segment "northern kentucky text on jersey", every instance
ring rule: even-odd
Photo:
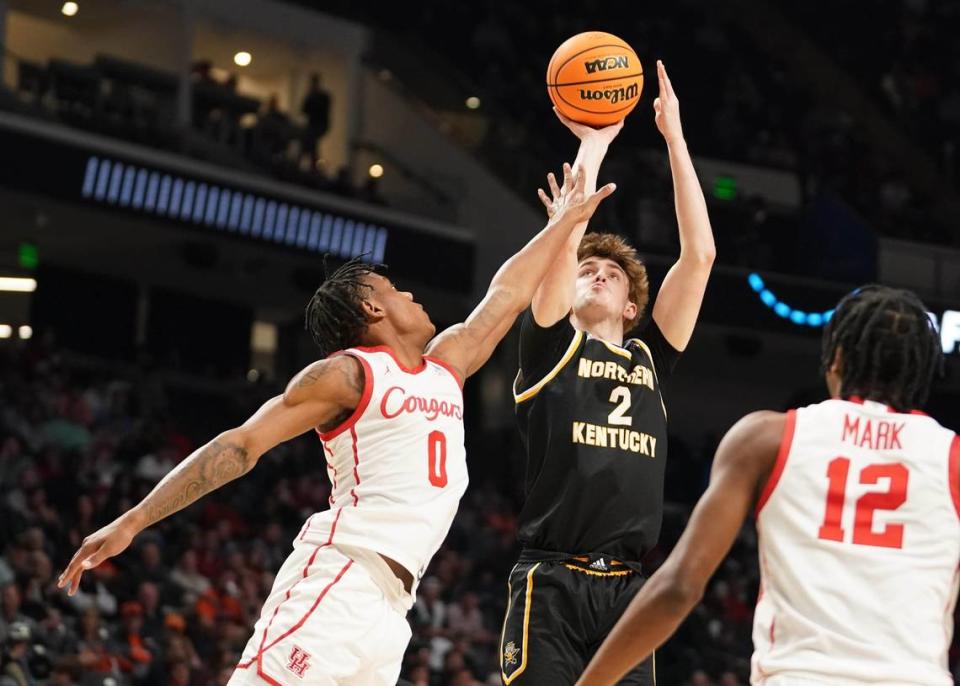
[[[612,448],[637,453],[651,457],[655,457],[657,438],[648,434],[628,429],[600,425],[579,421],[574,421],[572,427],[572,441],[576,444],[583,444],[597,447]]]
[[[578,376],[585,378],[602,378],[614,380],[627,384],[647,386],[650,390],[654,390],[654,377],[652,372],[649,368],[638,364],[628,373],[626,369],[615,362],[607,361],[594,361],[584,358],[580,358],[578,368]]]
[[[905,427],[905,422],[898,422],[882,420],[876,420],[844,414],[844,419],[841,441],[860,447],[876,450],[884,450],[903,449],[900,440],[900,432]]]
[[[405,412],[410,414],[419,413],[425,416],[428,421],[433,421],[440,416],[455,418],[459,420],[463,418],[463,411],[460,405],[445,400],[439,401],[435,398],[422,397],[415,395],[407,395],[403,388],[395,386],[390,388],[384,393],[381,403],[381,414],[386,418],[391,419]]]

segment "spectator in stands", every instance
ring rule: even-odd
[[[136,601],[126,601],[121,607],[122,626],[117,636],[118,650],[118,657],[123,661],[124,671],[130,672],[137,680],[141,679],[148,673],[157,651],[157,647],[153,640],[143,635],[143,607]]]
[[[35,633],[36,625],[34,621],[21,612],[22,597],[18,586],[12,582],[0,589],[0,645],[7,639],[14,624],[24,626],[31,635]]]
[[[257,160],[272,167],[282,162],[288,146],[290,122],[286,114],[280,110],[278,95],[272,94],[269,99],[254,128],[254,153]]]
[[[313,73],[310,78],[310,88],[302,104],[301,110],[307,119],[307,125],[304,130],[301,145],[301,154],[309,158],[311,171],[319,168],[319,163],[322,159],[321,148],[322,139],[327,134],[330,124],[331,96],[322,86],[322,79],[320,73]]]
[[[95,608],[91,607],[83,611],[80,620],[80,634],[78,642],[77,662],[84,673],[110,674],[119,677],[121,673],[120,660],[108,642],[109,633],[106,627],[102,626],[100,614]]]
[[[210,587],[210,580],[197,571],[197,553],[192,549],[188,549],[182,555],[177,565],[171,573],[169,581],[179,595],[176,599],[176,604],[182,606],[189,606],[196,602]]]

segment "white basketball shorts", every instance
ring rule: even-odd
[[[316,546],[298,544],[281,567],[249,641],[228,686],[269,685],[362,686],[395,686],[401,669],[403,656],[411,635],[404,608],[382,590],[365,567],[330,544]]]

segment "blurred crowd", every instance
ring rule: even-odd
[[[0,686],[195,686],[226,683],[250,634],[262,604],[301,524],[316,509],[325,507],[330,489],[316,437],[305,436],[274,449],[250,474],[140,534],[128,551],[85,574],[77,594],[71,597],[56,587],[56,578],[84,537],[131,507],[180,460],[219,431],[241,420],[275,390],[261,385],[192,403],[150,371],[117,368],[62,353],[41,336],[19,346],[0,347]],[[516,480],[510,476],[520,447],[512,430],[501,438],[511,447],[488,472],[505,474],[504,483],[483,475],[474,457],[473,479],[448,538],[430,566],[408,618],[414,635],[405,658],[401,684],[420,686],[472,686],[499,684],[499,631],[506,600],[505,580],[516,559]],[[657,656],[660,683],[696,686],[738,686],[748,682],[752,612],[758,585],[755,535],[749,523],[694,614]],[[683,529],[691,506],[706,482],[714,438],[695,445],[673,436],[662,541],[645,562],[651,572],[660,564]]]
[[[473,22],[461,22],[456,6],[429,2],[414,16],[400,8],[371,10],[360,3],[334,2],[330,9],[389,31],[404,31],[411,46],[423,43],[418,37],[431,36],[429,47],[465,77],[463,87],[481,98],[488,131],[478,151],[521,188],[540,183],[541,166],[574,148],[567,130],[551,122],[544,82],[548,58],[563,40],[584,30],[606,30],[625,38],[636,48],[648,75],[639,109],[622,132],[603,174],[631,189],[632,204],[622,197],[601,209],[600,220],[627,235],[662,214],[670,227],[671,194],[655,194],[647,183],[663,160],[651,166],[648,152],[663,147],[652,121],[651,104],[657,90],[653,61],[663,58],[680,100],[685,131],[694,154],[796,173],[806,207],[825,197],[839,197],[880,234],[946,245],[957,240],[954,230],[932,211],[934,189],[922,187],[871,142],[859,122],[836,101],[819,99],[797,84],[782,56],[767,53],[725,10],[686,0],[659,7],[655,13],[636,12],[634,7],[587,0],[574,13],[555,3],[541,3],[535,12],[527,5],[485,1],[472,5]],[[896,123],[941,160],[945,175],[956,180],[960,113],[957,47],[953,37],[960,15],[955,3],[932,0],[884,0],[866,16],[858,2],[804,3],[784,7],[830,55],[841,55],[837,63],[877,96],[878,109],[893,113]],[[756,198],[738,198],[732,203],[741,223],[750,224]],[[733,241],[751,246],[750,237],[736,236]],[[723,252],[724,261],[738,253]]]
[[[867,14],[854,2],[838,2],[831,7],[830,22],[825,22],[813,3],[789,4],[789,13],[807,27],[811,36],[857,78],[864,88],[904,130],[938,159],[944,173],[954,185],[958,181],[960,146],[960,47],[953,38],[960,29],[960,5],[942,0],[879,0]]]
[[[588,27],[605,28],[630,39],[645,60],[647,73],[653,75],[653,60],[663,58],[679,95],[686,134],[695,154],[794,172],[799,177],[805,206],[826,194],[840,196],[882,234],[946,244],[955,239],[948,227],[938,224],[929,213],[929,189],[917,187],[867,140],[858,122],[835,102],[816,100],[793,82],[783,58],[760,51],[751,36],[717,12],[704,12],[701,3],[687,1],[672,4],[652,15],[595,2],[579,6],[576,17],[557,12],[546,20],[522,6],[489,3],[477,22],[468,27],[473,50],[459,50],[450,31],[435,33],[450,38],[447,55],[456,56],[494,102],[518,119],[524,134],[514,141],[518,147],[554,132],[544,143],[554,149],[569,149],[562,127],[544,125],[543,73],[528,65],[541,65],[563,39]],[[898,109],[898,123],[944,148],[943,157],[954,168],[958,128],[949,123],[960,95],[944,86],[942,90],[927,90],[925,103]],[[821,3],[803,4],[813,21],[809,34],[823,39],[830,49],[843,49],[876,68],[875,34],[862,27],[862,7],[843,2],[851,25],[833,24],[834,8],[830,8],[831,22],[824,22]],[[626,126],[617,147],[631,145],[638,151],[663,146],[650,122]],[[919,36],[938,36],[944,50],[957,52],[952,30],[922,31],[915,23],[897,24],[897,16],[878,9],[870,13],[875,21],[883,20],[905,32],[913,28]],[[629,188],[642,188],[651,171],[637,158],[614,172]],[[639,117],[652,120],[649,110],[658,84],[648,77]],[[960,62],[936,52],[938,69],[956,74]],[[890,40],[900,46],[923,45],[919,38],[909,42],[897,36]],[[743,207],[742,218],[750,221],[750,207]],[[510,140],[495,128],[493,137]],[[447,21],[438,10],[437,22]],[[669,205],[670,193],[660,197]],[[928,26],[939,19],[931,14]]]

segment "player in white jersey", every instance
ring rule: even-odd
[[[672,554],[635,598],[578,683],[591,686],[610,685],[669,637],[702,596],[707,582],[729,550],[751,508],[756,513],[762,586],[755,614],[751,684],[769,686],[950,686],[947,655],[952,638],[960,556],[960,438],[916,409],[926,401],[933,376],[942,365],[942,345],[922,303],[913,293],[870,285],[842,298],[825,331],[822,360],[831,400],[784,413],[758,412],[744,417],[727,433],[717,450],[709,486]]]
[[[435,328],[421,306],[368,265],[352,260],[322,283],[307,308],[307,325],[325,358],[296,374],[283,394],[268,401],[243,425],[222,433],[171,471],[140,504],[85,540],[58,581],[75,594],[82,573],[124,550],[138,532],[252,469],[262,455],[277,444],[314,429],[320,434],[332,483],[331,508],[308,519],[294,542],[294,550],[283,564],[230,684],[395,685],[411,631],[404,617],[412,602],[417,582],[448,531],[467,483],[463,431],[462,380],[477,371],[531,300],[543,276],[577,224],[590,218],[600,201],[614,190],[613,184],[587,195],[584,175],[565,166],[561,212],[495,274],[485,298],[462,324],[457,324],[434,338]]]

